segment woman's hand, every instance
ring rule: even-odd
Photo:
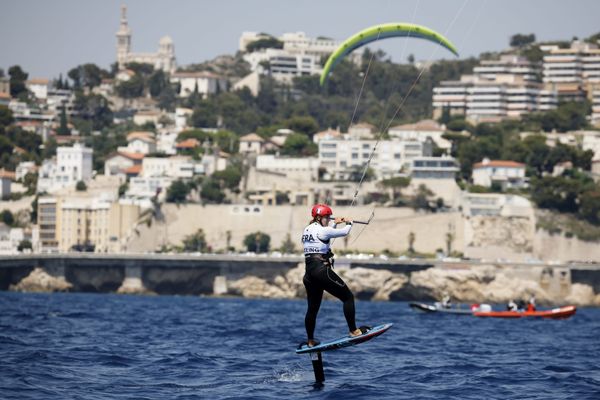
[[[335,223],[337,224],[342,223],[352,223],[352,219],[344,217],[336,217],[335,219]]]

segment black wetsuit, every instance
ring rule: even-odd
[[[303,280],[307,293],[308,308],[305,318],[305,323],[308,339],[314,339],[314,334],[317,316],[321,303],[324,290],[339,299],[343,302],[343,308],[348,327],[351,332],[356,330],[355,319],[355,315],[354,296],[346,284],[333,270],[329,258],[322,254],[309,254],[305,256],[306,264],[306,270]]]

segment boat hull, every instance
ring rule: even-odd
[[[566,307],[561,307],[550,310],[532,311],[500,311],[478,312],[474,312],[473,315],[485,318],[524,318],[528,317],[533,318],[562,319],[568,318],[576,313],[576,306],[564,306]]]

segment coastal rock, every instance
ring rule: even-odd
[[[10,291],[31,292],[60,292],[67,291],[72,288],[72,285],[66,281],[64,277],[55,277],[49,274],[41,268],[37,267],[28,276],[24,278],[16,285],[10,285],[9,289]]]
[[[510,300],[527,300],[530,295],[534,295],[540,303],[551,303],[556,300],[545,291],[536,280],[527,279],[522,276],[514,276],[509,272],[490,266],[485,266],[475,269],[451,269],[433,268],[413,273],[410,282],[411,286],[420,289],[435,299],[441,299],[446,292],[454,300],[461,302],[481,302],[504,303]]]
[[[576,284],[572,284],[570,293],[565,299],[568,304],[581,305],[600,305],[600,294],[596,294],[591,286],[578,283],[574,283]]]
[[[287,293],[275,284],[270,284],[264,279],[253,276],[248,276],[235,281],[229,281],[228,284],[229,293],[235,295],[239,295],[246,298],[290,298],[289,293]]]
[[[335,270],[358,298],[373,300],[389,300],[392,293],[401,289],[408,281],[407,275],[394,273],[388,270],[380,270],[358,267],[353,269],[343,268]]]

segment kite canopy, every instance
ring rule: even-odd
[[[337,63],[347,55],[356,49],[374,41],[395,37],[401,37],[422,38],[438,44],[444,47],[457,56],[458,53],[454,45],[446,38],[442,35],[426,27],[420,25],[405,23],[389,23],[374,26],[361,31],[344,41],[328,59],[320,78],[320,84],[324,85],[329,74]]]

